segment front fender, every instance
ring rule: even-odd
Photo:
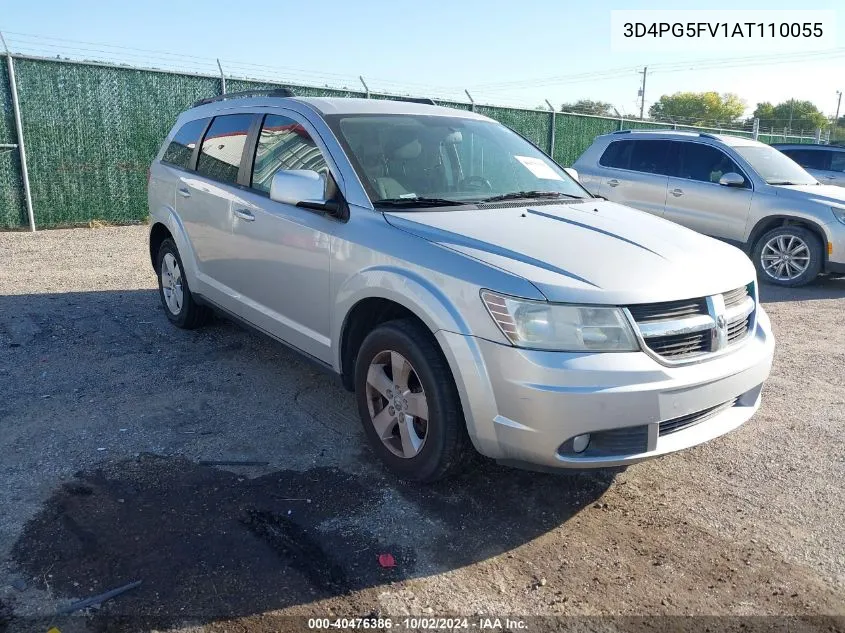
[[[337,292],[333,318],[332,345],[335,352],[334,368],[340,372],[342,356],[341,341],[347,316],[355,305],[364,299],[379,298],[392,301],[408,309],[420,318],[433,334],[442,330],[468,335],[471,331],[459,308],[440,287],[417,272],[390,265],[378,265],[363,270],[349,278]],[[477,302],[479,297],[475,293],[473,297]]]
[[[495,399],[475,339],[481,330],[481,337],[507,343],[482,306],[477,287],[456,280],[440,279],[435,283],[414,271],[388,265],[379,265],[365,270],[348,279],[338,293],[333,324],[332,343],[335,350],[335,370],[342,373],[342,355],[341,342],[347,316],[357,303],[365,299],[380,298],[392,301],[408,309],[420,318],[434,335],[443,352],[456,383],[470,439],[477,450],[486,455],[494,455],[495,441],[492,419],[495,415]],[[449,284],[461,284],[460,289]],[[475,316],[481,317],[477,323]]]

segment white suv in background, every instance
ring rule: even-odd
[[[751,255],[761,280],[783,286],[807,285],[821,272],[845,273],[845,190],[820,183],[797,163],[770,146],[746,138],[677,131],[622,131],[598,137],[573,165],[586,188],[592,193],[673,221],[707,235],[734,243]]]

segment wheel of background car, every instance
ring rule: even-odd
[[[761,280],[772,284],[791,287],[800,286],[809,283],[821,272],[823,263],[823,253],[822,246],[817,236],[808,229],[798,226],[785,226],[768,231],[756,242],[753,252],[754,262]]]
[[[469,442],[458,394],[451,372],[431,334],[425,328],[410,320],[397,320],[380,325],[365,338],[357,356],[355,368],[355,392],[363,427],[373,449],[390,471],[403,478],[423,482],[431,482],[455,473],[467,459]]]
[[[492,186],[488,179],[480,176],[469,176],[461,181],[458,188],[465,188],[492,191]]]
[[[205,306],[199,305],[194,299],[189,288],[187,279],[184,274],[184,268],[176,246],[172,239],[165,239],[160,247],[156,258],[160,298],[168,319],[178,327],[185,329],[194,329],[204,324],[210,316],[210,310]]]

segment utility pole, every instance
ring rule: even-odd
[[[790,111],[789,122],[788,127],[791,134],[792,131],[792,122],[794,109],[794,105],[795,101],[794,98],[790,100]]]
[[[641,88],[639,91],[641,99],[640,114],[640,120],[643,120],[644,116],[645,93],[646,85],[647,70],[647,66],[642,70],[644,71],[639,71],[642,76],[642,81]]]
[[[837,90],[836,92],[838,96],[837,106],[832,128],[832,132],[831,136],[832,136],[835,143],[836,139],[836,132],[838,123],[841,101],[842,95],[842,91]]]

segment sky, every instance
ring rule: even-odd
[[[769,54],[757,51],[613,53],[610,43],[610,11],[616,9],[676,10],[680,3],[541,0],[513,2],[466,0],[416,0],[320,0],[316,2],[284,2],[180,1],[108,2],[49,0],[34,2],[3,0],[0,27],[14,52],[125,61],[132,64],[214,73],[218,57],[228,73],[306,84],[359,87],[358,75],[363,75],[371,90],[466,100],[463,90],[468,89],[477,102],[535,107],[548,99],[554,106],[584,98],[610,102],[627,117],[638,113],[639,67],[650,65],[646,88],[646,109],[663,94],[679,91],[735,92],[745,101],[750,112],[759,101],[779,102],[792,98],[812,101],[829,116],[836,110],[836,90],[845,90],[845,56],[784,64],[738,67],[732,60],[739,56]],[[731,3],[684,3],[683,9],[795,9],[797,3],[778,0],[735,0]],[[817,0],[799,8],[836,10],[837,47],[845,47],[845,1]],[[696,68],[702,60],[725,60],[723,67]],[[661,71],[660,64],[690,62],[673,72]],[[620,69],[594,78],[591,74]],[[573,74],[590,74],[574,81]]]

